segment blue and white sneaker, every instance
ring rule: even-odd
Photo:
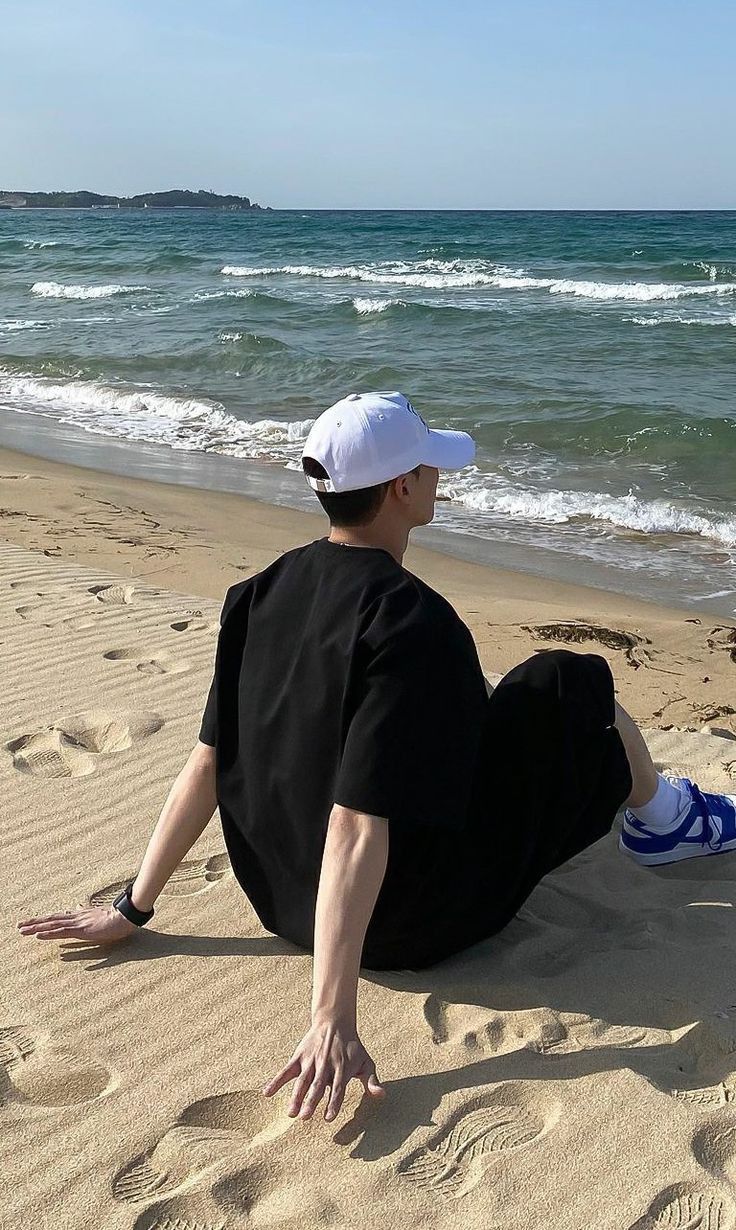
[[[619,848],[641,865],[659,865],[696,857],[736,850],[736,796],[702,792],[691,780],[666,773],[664,777],[680,789],[683,796],[683,806],[669,828],[664,831],[649,827],[628,808],[624,810],[622,830],[619,839]]]

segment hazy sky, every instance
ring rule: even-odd
[[[85,189],[122,194],[180,186],[241,193],[278,208],[736,208],[736,2],[730,0],[323,0],[0,0],[0,188]]]

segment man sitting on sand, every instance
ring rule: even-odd
[[[393,393],[350,394],[317,418],[304,445],[302,466],[330,521],[330,535],[283,553],[265,569],[228,589],[222,610],[214,674],[196,746],[172,787],[136,877],[109,908],[87,908],[18,923],[21,932],[44,939],[78,938],[107,943],[127,937],[152,917],[154,901],[219,806],[224,838],[235,875],[265,928],[313,952],[312,1025],[286,1064],[263,1089],[268,1097],[294,1079],[288,1114],[308,1119],[325,1096],[325,1119],[335,1119],[352,1077],[377,1098],[385,1093],[356,1029],[358,969],[427,967],[495,933],[508,923],[543,876],[608,833],[618,811],[625,808],[620,847],[640,864],[662,863],[736,848],[736,797],[703,793],[689,779],[656,773],[640,731],[615,699],[612,672],[602,655],[561,650],[538,653],[511,669],[489,695],[471,632],[446,599],[401,566],[411,528],[432,522],[439,469],[458,470],[474,460],[475,442],[464,432],[431,430],[404,395]]]

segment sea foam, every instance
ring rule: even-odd
[[[397,306],[402,306],[402,301],[398,299],[358,298],[351,299],[352,305],[357,314],[363,316],[367,315],[380,314],[392,307]]]
[[[28,413],[40,413],[95,433],[162,444],[185,451],[214,451],[236,456],[280,460],[300,455],[302,444],[315,420],[284,422],[268,419],[244,421],[230,414],[221,403],[160,392],[75,379],[64,381],[17,375],[0,368],[0,394],[11,408]]]
[[[432,289],[465,289],[485,287],[507,290],[539,290],[554,295],[567,295],[599,301],[617,300],[645,302],[659,300],[665,301],[707,295],[726,296],[736,292],[736,282],[718,282],[711,280],[705,285],[676,283],[608,282],[569,278],[564,279],[535,276],[524,270],[514,270],[484,261],[445,261],[428,259],[414,262],[386,262],[373,265],[341,265],[323,266],[305,265],[257,266],[226,265],[220,270],[223,275],[237,277],[266,277],[285,276],[334,280],[343,279],[380,285],[401,285]]]
[[[706,326],[711,327],[736,326],[736,315],[722,316],[717,315],[706,317],[675,315],[656,313],[649,316],[634,316],[621,318],[624,323],[631,323],[639,326],[650,327],[675,324],[693,326]]]
[[[12,320],[0,321],[0,332],[12,333],[33,330],[45,330],[53,327],[50,323],[33,319],[16,319]]]
[[[64,284],[52,281],[38,281],[33,284],[31,288],[32,293],[45,298],[90,299],[105,298],[117,295],[151,290],[148,286],[133,285],[107,284],[92,286],[86,286],[70,284]]]
[[[78,380],[63,381],[16,375],[0,370],[0,395],[15,409],[49,415],[92,432],[163,444],[177,450],[214,452],[254,459],[268,459],[298,470],[302,446],[315,419],[288,421],[265,419],[246,421],[236,418],[220,403],[142,389]],[[644,534],[696,535],[728,547],[736,547],[736,516],[725,516],[660,499],[647,500],[636,495],[567,490],[536,490],[523,486],[499,486],[496,478],[472,466],[452,477],[441,476],[440,492],[470,510],[494,514],[504,520],[561,524],[585,519]]]
[[[198,292],[191,298],[187,301],[190,303],[204,302],[226,298],[246,298],[253,297],[257,292],[247,287],[242,289],[234,289],[211,291],[204,291]]]
[[[521,488],[499,488],[476,475],[440,483],[439,490],[472,510],[499,514],[521,522],[537,521],[549,524],[564,524],[579,518],[608,523],[617,528],[638,531],[644,534],[685,534],[698,535],[728,547],[736,547],[736,516],[724,517],[679,506],[667,500],[644,500],[630,492],[620,495],[590,491],[558,490],[537,491]]]

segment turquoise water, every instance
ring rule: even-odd
[[[648,577],[667,582],[674,603],[681,590],[700,598],[736,594],[736,213],[417,213],[277,211],[258,215],[204,211],[0,211],[0,405],[125,440],[156,443],[169,450],[248,457],[296,470],[304,438],[320,410],[349,391],[398,388],[408,394],[430,425],[468,430],[478,442],[476,462],[461,473],[441,475],[436,528],[544,550],[616,569],[619,588],[646,593]]]

